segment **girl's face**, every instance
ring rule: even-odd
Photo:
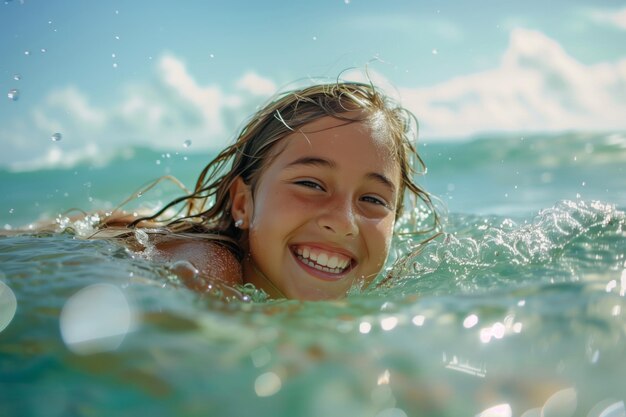
[[[353,283],[362,281],[368,283],[377,275],[386,260],[393,232],[396,205],[401,184],[400,167],[391,150],[390,139],[367,122],[348,123],[329,117],[324,117],[291,134],[280,143],[274,159],[264,170],[253,193],[247,188],[243,204],[249,235],[249,256],[244,257],[243,268],[244,280],[264,289],[271,294],[276,293],[271,284],[289,298],[309,300],[340,298],[344,296]],[[241,181],[238,187],[247,187]]]

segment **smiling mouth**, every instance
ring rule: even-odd
[[[353,263],[351,258],[339,253],[326,251],[316,248],[302,245],[293,248],[293,253],[300,262],[312,268],[327,274],[342,275],[346,273],[351,267]]]

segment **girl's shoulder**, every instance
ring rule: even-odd
[[[241,264],[233,252],[222,244],[214,240],[203,237],[195,237],[191,234],[178,235],[178,234],[159,236],[154,239],[154,247],[157,252],[157,256],[169,262],[185,261],[191,263],[198,272],[187,270],[183,267],[175,271],[186,284],[194,289],[202,290],[196,287],[203,282],[210,283],[214,281],[231,286],[242,285],[242,271]]]

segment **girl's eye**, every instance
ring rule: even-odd
[[[298,180],[300,181],[296,181],[295,184],[310,188],[319,189],[319,190],[323,190],[323,187],[319,184],[316,182],[309,180]]]
[[[373,196],[364,196],[363,198],[362,196],[362,200],[366,202],[371,203],[378,205],[385,206],[383,207],[389,208],[389,204],[384,200],[380,198]]]

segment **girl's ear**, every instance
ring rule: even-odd
[[[253,209],[253,203],[251,190],[249,185],[246,184],[241,177],[237,177],[230,188],[231,214],[237,227],[241,229],[247,229],[250,225],[250,220],[252,219]]]

